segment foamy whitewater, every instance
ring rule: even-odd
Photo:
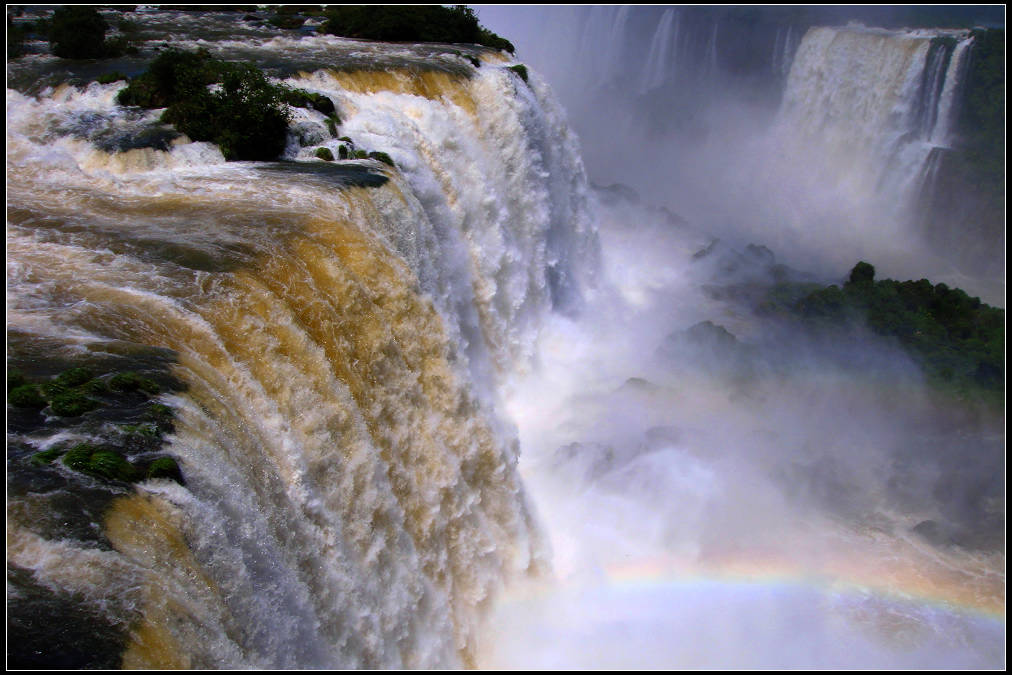
[[[164,368],[183,386],[158,398],[177,415],[164,450],[179,461],[186,485],[156,479],[116,488],[82,534],[54,521],[51,510],[71,503],[91,514],[92,485],[57,462],[47,469],[60,487],[32,491],[30,453],[117,432],[103,426],[23,433],[8,427],[8,608],[30,614],[56,596],[122,639],[115,658],[122,668],[429,668],[1004,667],[1004,546],[992,543],[1004,515],[1003,426],[990,418],[967,432],[960,412],[939,412],[916,367],[895,345],[868,338],[855,358],[887,374],[876,378],[839,369],[802,336],[774,335],[722,289],[761,278],[766,254],[720,241],[699,224],[625,194],[589,186],[578,142],[547,81],[532,68],[525,83],[504,53],[462,46],[383,44],[245,26],[229,15],[158,12],[142,18],[156,40],[259,64],[278,81],[332,98],[355,147],[389,153],[395,167],[371,159],[326,163],[313,157],[318,146],[339,150],[322,113],[296,109],[283,162],[226,162],[215,146],[176,138],[163,149],[129,147],[129,139],[151,132],[160,113],[116,106],[122,84],[75,80],[55,57],[31,54],[7,69],[7,362],[24,368],[48,359]],[[871,51],[876,36],[785,33],[775,36],[774,64],[787,89],[783,113],[817,135],[817,115],[840,95],[811,84],[815,71],[789,67],[796,49],[809,65],[842,39]],[[647,92],[670,82],[688,27],[667,9],[631,86]],[[945,137],[953,97],[950,80],[939,75],[916,148],[898,151],[909,175]],[[703,320],[719,324],[765,356],[749,375],[686,333]],[[614,67],[628,14],[592,25],[604,46],[586,57]],[[932,57],[928,41],[912,43],[885,77],[892,92]],[[911,530],[926,519],[942,523],[975,545],[935,545]],[[851,146],[859,163],[889,164],[868,134]],[[864,117],[825,142],[843,145],[865,125],[882,134],[884,121]],[[956,68],[968,44],[963,39],[936,70]],[[714,54],[720,26],[706,34]]]

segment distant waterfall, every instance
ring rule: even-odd
[[[905,206],[916,195],[932,150],[948,143],[961,64],[970,40],[964,33],[958,34],[959,40],[924,32],[899,32],[858,27],[837,28],[824,27],[809,29],[798,49],[788,79],[779,118],[780,132],[787,144],[816,155],[808,158],[827,182],[837,182],[859,193],[880,195],[898,206]]]
[[[667,9],[664,14],[652,39],[648,56],[641,81],[640,92],[645,93],[664,84],[668,78],[668,73],[676,64],[672,63],[672,48],[678,44],[680,17],[673,9]]]

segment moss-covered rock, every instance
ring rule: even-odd
[[[182,474],[177,462],[172,457],[162,457],[153,461],[149,466],[146,473],[147,479],[167,479],[172,480],[180,484],[184,484]]]
[[[41,466],[49,464],[64,452],[65,448],[58,446],[53,446],[55,447],[33,454],[30,461],[37,466]]]
[[[338,149],[338,155],[339,159],[344,160],[349,159],[350,153],[348,145],[341,144]]]
[[[326,120],[326,124],[328,131],[332,137],[337,138],[338,133],[337,129],[341,122],[340,119],[335,116],[329,116]]]
[[[518,64],[513,66],[508,67],[508,71],[509,70],[517,74],[525,83],[529,83],[527,67],[521,64]]]
[[[67,467],[77,471],[105,479],[129,482],[137,480],[138,472],[122,455],[113,450],[86,443],[82,443],[75,446],[68,451],[64,457],[63,462]]]
[[[160,389],[159,385],[151,379],[143,377],[132,371],[127,371],[114,375],[108,382],[109,388],[115,391],[124,392],[141,391],[149,395],[154,395],[159,393]]]
[[[67,370],[61,373],[57,377],[57,381],[69,387],[76,387],[85,384],[94,378],[94,373],[90,368],[84,367],[76,367]]]
[[[395,166],[394,162],[390,156],[384,152],[374,151],[368,153],[368,157],[376,160],[386,164],[392,167]]]
[[[155,403],[149,405],[143,416],[144,419],[155,424],[160,431],[169,432],[174,429],[174,413],[171,407],[161,404]]]
[[[315,157],[322,160],[330,162],[334,161],[334,156],[332,152],[329,148],[325,147],[319,147],[315,152]]]
[[[283,102],[291,106],[315,110],[329,116],[331,116],[335,119],[337,124],[340,124],[340,119],[336,115],[336,108],[333,102],[330,98],[320,94],[310,92],[300,89],[286,89],[283,96]]]
[[[37,385],[31,384],[24,384],[13,389],[8,390],[7,399],[8,403],[14,407],[30,409],[41,409],[46,407],[47,401]]]
[[[89,411],[101,407],[101,403],[93,399],[78,391],[69,391],[69,392],[55,396],[50,400],[50,409],[56,415],[63,417],[78,417]]]

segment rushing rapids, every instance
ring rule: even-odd
[[[191,17],[162,12],[151,24],[165,28],[181,47],[205,46],[224,57],[285,65],[284,82],[331,97],[341,111],[342,134],[394,158],[396,169],[368,159],[327,166],[298,143],[298,135],[337,149],[322,114],[298,110],[284,163],[225,163],[215,146],[178,140],[164,148],[122,148],[158,118],[114,105],[119,84],[61,82],[51,56],[32,57],[26,67],[49,70],[53,86],[7,93],[8,295],[9,363],[29,372],[49,357],[84,363],[158,353],[183,387],[160,398],[175,410],[175,429],[165,449],[179,461],[186,486],[156,480],[114,489],[88,536],[39,525],[38,513],[84,490],[72,480],[51,491],[33,489],[25,468],[32,453],[67,441],[100,440],[108,424],[10,435],[9,475],[18,489],[8,508],[9,605],[19,626],[56,602],[58,622],[92,621],[81,642],[116,652],[98,665],[117,667],[452,667],[474,663],[479,618],[506,579],[542,569],[542,547],[517,474],[515,430],[499,413],[496,384],[504,370],[528,363],[539,318],[549,310],[576,311],[595,268],[598,242],[587,217],[585,179],[573,139],[541,79],[520,80],[497,53],[474,51],[485,63],[475,69],[450,48],[386,46],[328,37],[288,38],[255,34],[237,42],[186,33]],[[70,646],[53,644],[51,662]]]

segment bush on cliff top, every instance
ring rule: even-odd
[[[450,8],[432,5],[360,5],[356,6],[338,6],[329,8],[326,13],[327,19],[322,32],[347,37],[399,42],[433,42],[477,44],[514,53],[514,47],[510,42],[481,26],[473,10],[461,5]]]
[[[171,124],[194,141],[205,141],[217,144],[227,160],[273,160],[284,150],[290,113],[285,103],[292,94],[286,87],[271,84],[264,73],[252,65],[228,63],[214,59],[207,51],[187,52],[172,50],[162,53],[151,65],[148,71],[133,80],[118,96],[118,103],[149,108],[166,107],[161,120]],[[219,91],[211,92],[207,85],[221,83]],[[322,103],[311,97],[311,103]]]

